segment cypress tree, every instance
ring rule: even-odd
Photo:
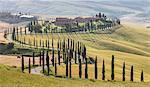
[[[130,73],[131,77],[130,75],[130,81],[131,81],[135,80],[133,79],[134,75],[133,70],[133,64],[131,67],[131,75]]]
[[[54,43],[53,45],[54,42],[52,37],[52,48],[54,48]]]
[[[60,49],[58,49],[58,63],[60,66]]]
[[[55,57],[54,61],[55,59],[55,76],[57,76],[57,61]]]
[[[72,45],[73,47],[72,39],[71,40],[71,49],[73,49],[73,48]]]
[[[33,66],[35,66],[35,53],[33,51]]]
[[[45,71],[44,70],[45,60],[44,56],[44,52],[43,50],[43,55],[42,60],[43,64],[42,62],[43,66],[42,65],[43,74]]]
[[[97,57],[96,55],[95,64],[95,79],[99,78],[98,77],[98,72],[97,61]]]
[[[102,67],[103,65],[102,70],[102,80],[105,80],[105,63],[103,59],[103,63]]]
[[[85,66],[85,79],[88,79],[88,69],[87,58],[85,58],[85,63],[86,61]]]
[[[60,47],[59,45],[60,52],[62,47],[61,39],[60,42]]]
[[[48,50],[50,48],[49,43],[49,39],[48,42]]]
[[[46,49],[47,47],[47,41],[46,39],[45,43]]]
[[[25,26],[25,28],[25,36],[27,31],[26,28]]]
[[[57,48],[58,52],[58,63],[60,66],[60,53],[59,44],[59,40],[57,44],[58,44],[58,50]]]
[[[114,55],[112,55],[112,59],[111,68],[111,80],[114,80]]]
[[[22,54],[22,71],[24,74],[24,58]]]
[[[144,82],[144,74],[142,69],[141,76],[141,82]]]
[[[73,52],[75,50],[74,39],[73,41]]]
[[[90,33],[90,23],[88,21],[87,26],[87,27]]]
[[[80,45],[79,51],[80,55],[82,54],[81,51],[82,53],[81,46],[81,42]]]
[[[79,78],[82,78],[82,66],[81,59],[79,59]]]
[[[72,78],[72,65],[71,61],[72,57],[71,51],[70,49],[69,56],[69,62],[70,66],[69,66],[70,78]]]
[[[79,41],[77,45],[78,53],[78,61],[80,58],[80,52],[79,45]]]
[[[54,67],[54,61],[55,63],[54,56],[54,48],[52,48],[52,64]]]
[[[75,57],[75,64],[77,64],[77,53],[75,49],[75,55],[74,53]]]
[[[63,42],[63,61],[65,58],[65,39]]]
[[[31,73],[31,61],[29,57],[29,67],[28,65],[29,69],[29,73]]]
[[[12,39],[15,40],[15,26],[13,29],[12,35]]]
[[[91,30],[93,30],[93,22],[94,21],[90,20]]]
[[[41,60],[42,58],[41,57],[42,55],[40,50],[40,56],[39,63],[41,67]]]
[[[78,52],[79,56],[80,54],[79,44],[79,40],[77,46]]]
[[[86,47],[84,45],[83,54],[83,63],[86,57]]]
[[[125,61],[123,64],[123,81],[125,81]]]
[[[46,62],[47,66],[47,70],[49,76],[49,70],[50,72],[49,67],[49,59],[48,50],[46,56],[46,60],[47,64]]]
[[[70,43],[69,42],[70,42],[68,38],[68,49],[69,49]]]
[[[68,78],[68,58],[67,56],[66,63],[66,78]]]

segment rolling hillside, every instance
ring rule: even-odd
[[[129,81],[130,72],[130,68],[132,64],[135,68],[135,81],[139,81],[140,72],[143,68],[146,77],[145,78],[145,82],[150,81],[149,69],[150,63],[149,65],[150,57],[150,50],[149,45],[150,47],[150,41],[149,37],[150,37],[149,30],[145,28],[140,29],[142,28],[139,26],[134,26],[131,24],[123,24],[121,28],[117,29],[114,33],[110,34],[106,34],[88,33],[54,33],[53,35],[54,43],[54,47],[57,47],[57,43],[58,39],[65,39],[69,38],[75,40],[75,41],[79,41],[85,44],[87,48],[87,55],[93,57],[97,56],[98,58],[98,64],[100,71],[98,72],[101,72],[101,66],[103,58],[106,61],[107,69],[106,68],[107,75],[106,77],[108,81],[110,78],[110,74],[111,70],[110,69],[111,59],[111,55],[115,55],[115,57],[116,63],[115,61],[116,67],[116,79],[120,81],[121,80],[122,68],[122,63],[125,61],[127,65],[126,67],[127,69],[127,77]],[[43,41],[49,39],[51,42],[52,36],[51,34],[35,35],[30,34],[28,35],[24,35],[20,36],[22,39],[23,40],[25,36],[26,41],[27,40],[29,40],[34,41],[34,37],[36,37],[36,41],[40,41],[40,38]],[[89,78],[93,78],[93,70],[92,72],[93,66],[91,65],[89,65],[89,73],[91,73]],[[143,40],[147,40],[145,41],[143,43]],[[100,77],[98,78],[101,78],[101,74]],[[59,69],[62,70],[64,69]]]

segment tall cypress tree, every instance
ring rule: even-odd
[[[57,61],[55,57],[54,61],[55,59],[55,76],[57,76]]]
[[[50,48],[49,44],[50,46],[49,41],[49,39],[48,42],[48,49]]]
[[[82,66],[81,59],[79,59],[79,78],[82,78]]]
[[[31,61],[29,57],[29,66],[28,64],[29,69],[29,73],[31,73]]]
[[[26,26],[25,29],[25,36],[27,32]]]
[[[86,57],[86,47],[84,45],[83,52],[83,63]]]
[[[142,69],[141,76],[141,82],[144,82],[144,74]]]
[[[93,30],[93,22],[94,21],[90,20],[91,30]]]
[[[133,76],[134,78],[133,68],[133,64],[131,67],[131,72],[130,76],[131,74],[130,81],[132,81],[134,80]]]
[[[61,52],[62,44],[60,39],[60,43],[59,46],[60,44],[59,48]]]
[[[123,64],[123,81],[125,81],[125,61]]]
[[[35,52],[33,52],[33,66],[35,66]]]
[[[42,57],[41,59],[42,55],[40,50],[40,56],[39,63],[41,67],[41,61]]]
[[[16,37],[15,32],[15,26],[13,29],[12,35],[12,39],[15,40],[15,35]]]
[[[52,48],[54,48],[54,42],[52,37]]]
[[[79,46],[80,48],[79,42],[79,40],[77,44],[78,53],[80,56],[80,51]]]
[[[43,67],[42,65],[43,74],[45,72],[44,68],[45,64],[44,52],[43,50],[42,59],[42,63]]]
[[[38,48],[38,40],[36,40],[36,48]]]
[[[85,58],[85,63],[86,61],[85,66],[85,79],[88,79],[88,69],[87,58]]]
[[[59,44],[59,40],[57,44],[58,44],[58,50],[57,48],[58,52],[58,63],[60,66],[60,51]]]
[[[24,74],[24,58],[22,54],[22,71]]]
[[[103,59],[103,63],[102,67],[103,65],[102,70],[102,80],[105,80],[105,63]]]
[[[75,51],[74,39],[73,42],[73,51]]]
[[[68,37],[68,50],[70,46],[70,41]]]
[[[95,64],[95,79],[99,78],[98,77],[98,72],[97,61],[97,57],[96,55]]]
[[[63,50],[63,62],[65,58],[65,39],[63,42],[63,48],[62,46]]]
[[[60,49],[58,49],[58,63],[60,66]]]
[[[111,68],[111,80],[114,80],[114,55],[112,55],[112,59]]]
[[[72,38],[71,40],[71,48],[70,46],[71,50],[73,47]]]
[[[66,63],[66,78],[68,78],[68,58],[67,56]]]
[[[72,57],[72,53],[70,49],[69,56],[69,61],[70,67],[69,65],[69,70],[70,74],[69,72],[70,76],[69,74],[70,78],[72,78],[72,65],[71,61]]]
[[[45,43],[46,49],[47,47],[47,41],[46,39]]]
[[[54,61],[55,63],[54,56],[54,48],[52,48],[52,64],[54,67]]]
[[[46,60],[47,64],[46,62],[47,66],[47,70],[49,76],[50,67],[49,66],[49,59],[48,50],[46,56]]]
[[[77,54],[76,49],[74,54],[75,56],[75,64],[77,64]]]

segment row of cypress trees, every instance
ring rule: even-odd
[[[66,75],[67,79],[69,75],[69,78],[72,78],[72,56],[73,52],[72,54],[73,51],[70,49],[65,57],[67,57],[66,60]],[[44,74],[45,72],[44,68],[45,64],[45,59],[46,61],[47,71],[47,75],[49,75],[50,68],[49,65],[50,65],[49,60],[50,59],[48,54],[48,50],[46,53],[46,60],[45,57],[45,52],[43,51],[44,52],[40,52],[40,61],[39,63],[41,67],[41,60],[42,62],[42,69]],[[114,55],[112,55],[112,59],[111,70],[111,80],[115,80],[115,75],[114,70],[115,72],[114,68],[115,70],[114,63]],[[97,56],[95,59],[95,65],[94,63],[95,69],[94,69],[95,71],[95,79],[98,79],[98,69],[97,60]],[[88,65],[87,58],[85,58],[85,79],[88,79]],[[82,78],[82,63],[80,58],[79,61],[79,78]],[[105,63],[103,59],[102,70],[102,80],[105,80]],[[134,81],[134,73],[133,66],[131,66],[130,81]],[[122,81],[125,81],[125,61],[123,64],[122,79]],[[24,71],[24,55],[22,55],[22,63],[21,67],[23,73]],[[55,74],[57,77],[57,61],[55,57],[55,64],[54,62],[55,66],[54,64],[55,70]],[[28,64],[29,69],[29,73],[31,73],[31,60],[29,57],[29,66]],[[141,76],[141,80],[143,83],[144,79],[144,74],[142,69]],[[33,52],[33,67],[35,64],[35,55],[34,55],[35,53]]]
[[[112,59],[111,68],[111,80],[115,80],[115,75],[114,70],[115,72],[114,68],[115,70],[114,65],[114,55],[112,55]],[[105,63],[103,59],[102,70],[102,80],[105,80]],[[133,65],[131,66],[130,75],[130,81],[134,81],[134,74]],[[96,56],[95,63],[95,79],[97,79],[98,75],[97,61],[97,57]],[[125,63],[124,61],[123,66],[122,77],[122,81],[125,81]],[[141,76],[141,80],[143,83],[144,79],[144,74],[142,69]]]

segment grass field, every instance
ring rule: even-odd
[[[110,74],[111,68],[110,70],[111,60],[111,56],[114,55],[115,55],[115,79],[121,81],[122,79],[122,67],[124,60],[126,63],[126,77],[129,82],[130,78],[129,80],[130,72],[130,68],[132,64],[134,67],[134,72],[135,81],[140,81],[140,74],[142,69],[144,70],[145,82],[150,81],[150,67],[149,60],[150,62],[150,43],[149,36],[150,38],[149,30],[139,27],[135,28],[130,26],[123,25],[120,29],[117,29],[114,33],[110,34],[104,34],[84,33],[56,33],[52,35],[52,34],[42,34],[33,35],[35,34],[27,35],[18,36],[23,39],[24,38],[27,40],[31,40],[33,45],[33,41],[35,37],[38,42],[41,40],[44,41],[48,39],[49,39],[51,43],[52,36],[54,40],[54,46],[57,47],[57,42],[59,38],[60,40],[69,38],[75,40],[75,41],[79,41],[83,43],[87,46],[87,55],[90,56],[94,57],[96,56],[98,57],[99,73],[99,79],[101,79],[101,71],[102,61],[104,58],[106,65],[106,79],[109,80],[110,80]],[[94,69],[93,66],[95,65],[89,65],[89,74],[90,78],[93,78]],[[74,76],[76,76],[76,74],[78,74],[77,66],[76,65],[74,73],[75,72]],[[62,73],[64,71],[61,71],[61,72]],[[63,70],[64,69],[59,69],[62,70]]]
[[[114,81],[102,81],[96,80],[98,81],[92,80],[73,79],[57,78],[52,77],[54,76],[49,77],[45,77],[37,75],[33,75],[25,73],[21,73],[19,69],[17,68],[10,67],[2,65],[0,65],[0,87],[65,87],[63,86],[68,87],[101,87],[99,86],[108,87],[149,87],[150,85],[150,83],[146,82],[141,83],[140,81],[140,83],[136,82],[132,82],[126,81],[128,82]]]

